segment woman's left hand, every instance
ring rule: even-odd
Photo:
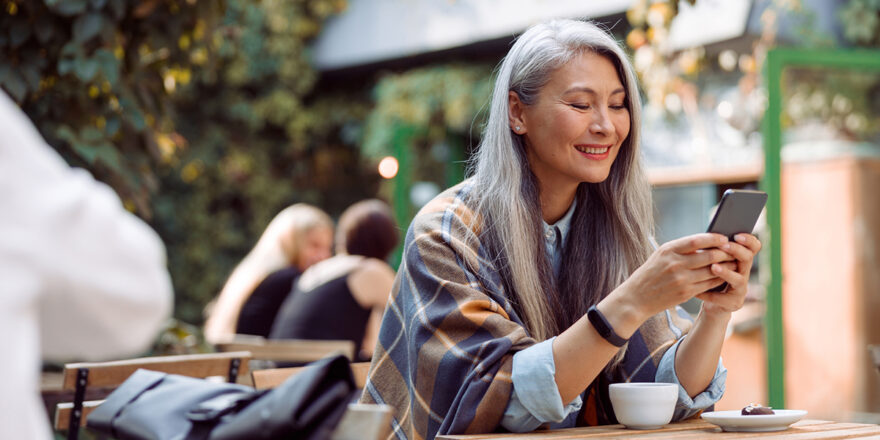
[[[748,288],[749,276],[754,258],[762,246],[760,241],[754,235],[741,233],[735,235],[734,240],[723,245],[720,249],[728,253],[737,260],[736,268],[729,264],[713,264],[711,268],[712,273],[728,283],[728,288],[722,292],[705,292],[696,296],[703,301],[703,312],[713,314],[726,314],[740,309],[743,305]]]

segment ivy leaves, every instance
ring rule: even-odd
[[[840,10],[839,15],[843,29],[845,38],[853,43],[863,45],[880,44],[880,0],[851,0]]]

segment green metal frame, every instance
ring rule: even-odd
[[[768,94],[768,105],[765,115],[763,129],[765,160],[765,171],[761,185],[768,194],[767,215],[770,236],[766,247],[770,254],[771,278],[767,293],[765,322],[766,328],[767,372],[769,405],[776,408],[785,408],[784,359],[784,346],[782,312],[782,294],[781,209],[780,201],[781,189],[781,156],[782,130],[780,118],[782,113],[782,95],[781,84],[783,69],[793,67],[835,68],[861,70],[880,70],[880,52],[865,50],[820,50],[798,49],[774,49],[769,51],[766,59],[765,72]]]
[[[412,157],[413,144],[421,134],[419,127],[405,124],[397,124],[394,128],[392,143],[393,156],[398,160],[399,168],[398,173],[392,180],[392,204],[396,222],[402,230],[406,231],[415,213],[409,195],[413,182],[412,168],[413,169]],[[448,162],[444,164],[445,186],[449,187],[463,181],[465,173],[465,156],[464,147],[459,141],[453,141],[454,137],[450,135],[450,156]],[[402,258],[403,244],[405,237],[401,237],[400,244],[391,257],[392,267],[398,267]]]

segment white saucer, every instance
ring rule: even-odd
[[[778,410],[774,409],[774,414],[770,415],[754,415],[742,416],[740,410],[718,411],[704,413],[700,416],[705,420],[720,427],[725,431],[746,432],[756,432],[779,431],[787,429],[792,424],[804,417],[808,412],[804,410]]]

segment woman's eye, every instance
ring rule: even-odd
[[[586,104],[571,104],[571,106],[577,109],[582,110],[586,110],[590,108],[590,106]]]
[[[626,109],[626,106],[624,105],[613,105],[609,107],[615,110],[622,110]]]

